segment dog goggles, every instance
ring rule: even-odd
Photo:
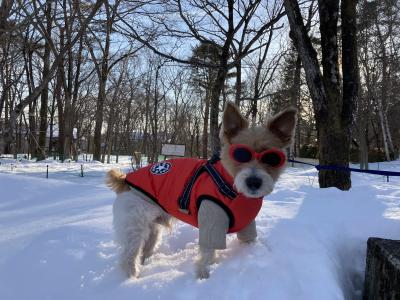
[[[270,166],[275,168],[282,167],[286,160],[286,156],[283,151],[276,149],[270,149],[263,151],[259,153],[254,150],[246,145],[242,144],[231,144],[229,151],[230,157],[235,161],[239,163],[245,163],[249,162],[254,159],[256,159],[262,163]]]

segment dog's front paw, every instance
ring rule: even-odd
[[[210,272],[208,268],[203,266],[199,267],[197,267],[196,273],[196,277],[199,279],[208,279],[210,276]]]
[[[200,247],[200,257],[196,264],[196,274],[198,279],[205,279],[209,278],[210,275],[209,266],[215,262],[216,254],[215,249],[211,249],[202,247]]]

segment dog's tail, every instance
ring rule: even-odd
[[[125,191],[129,191],[129,187],[125,181],[126,174],[122,173],[119,171],[115,169],[111,169],[111,170],[107,172],[105,184],[108,186],[115,192],[117,193],[121,193]]]

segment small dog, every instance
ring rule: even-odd
[[[240,113],[238,108],[232,102],[227,102],[223,115],[223,120],[220,134],[221,146],[221,158],[209,161],[193,159],[176,159],[151,165],[127,175],[114,170],[108,171],[106,183],[118,194],[113,206],[113,222],[117,242],[121,247],[120,265],[129,277],[138,277],[140,264],[152,255],[160,240],[162,227],[171,227],[171,220],[175,217],[199,228],[200,257],[197,263],[196,276],[201,279],[209,277],[209,266],[214,263],[216,249],[226,249],[226,234],[236,232],[239,240],[243,242],[253,242],[257,236],[255,218],[261,207],[263,197],[271,193],[286,161],[286,157],[283,150],[291,145],[296,121],[296,109],[289,108],[268,119],[264,126],[249,128],[248,122]]]

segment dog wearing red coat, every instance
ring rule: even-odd
[[[159,243],[163,227],[171,227],[171,221],[173,217],[199,228],[199,242],[200,256],[196,265],[196,277],[202,279],[209,277],[209,266],[214,263],[216,250],[226,248],[226,233],[236,233],[239,240],[243,242],[253,242],[257,236],[255,218],[261,207],[263,197],[271,193],[286,163],[285,149],[291,145],[296,121],[296,109],[288,108],[268,119],[264,125],[249,127],[248,121],[241,115],[238,107],[231,102],[227,102],[223,115],[223,119],[220,133],[221,147],[220,159],[214,158],[208,161],[193,159],[178,159],[157,163],[126,175],[112,169],[108,174],[106,183],[118,194],[113,206],[113,222],[116,240],[121,249],[120,264],[128,277],[138,277],[140,265],[151,256]]]

